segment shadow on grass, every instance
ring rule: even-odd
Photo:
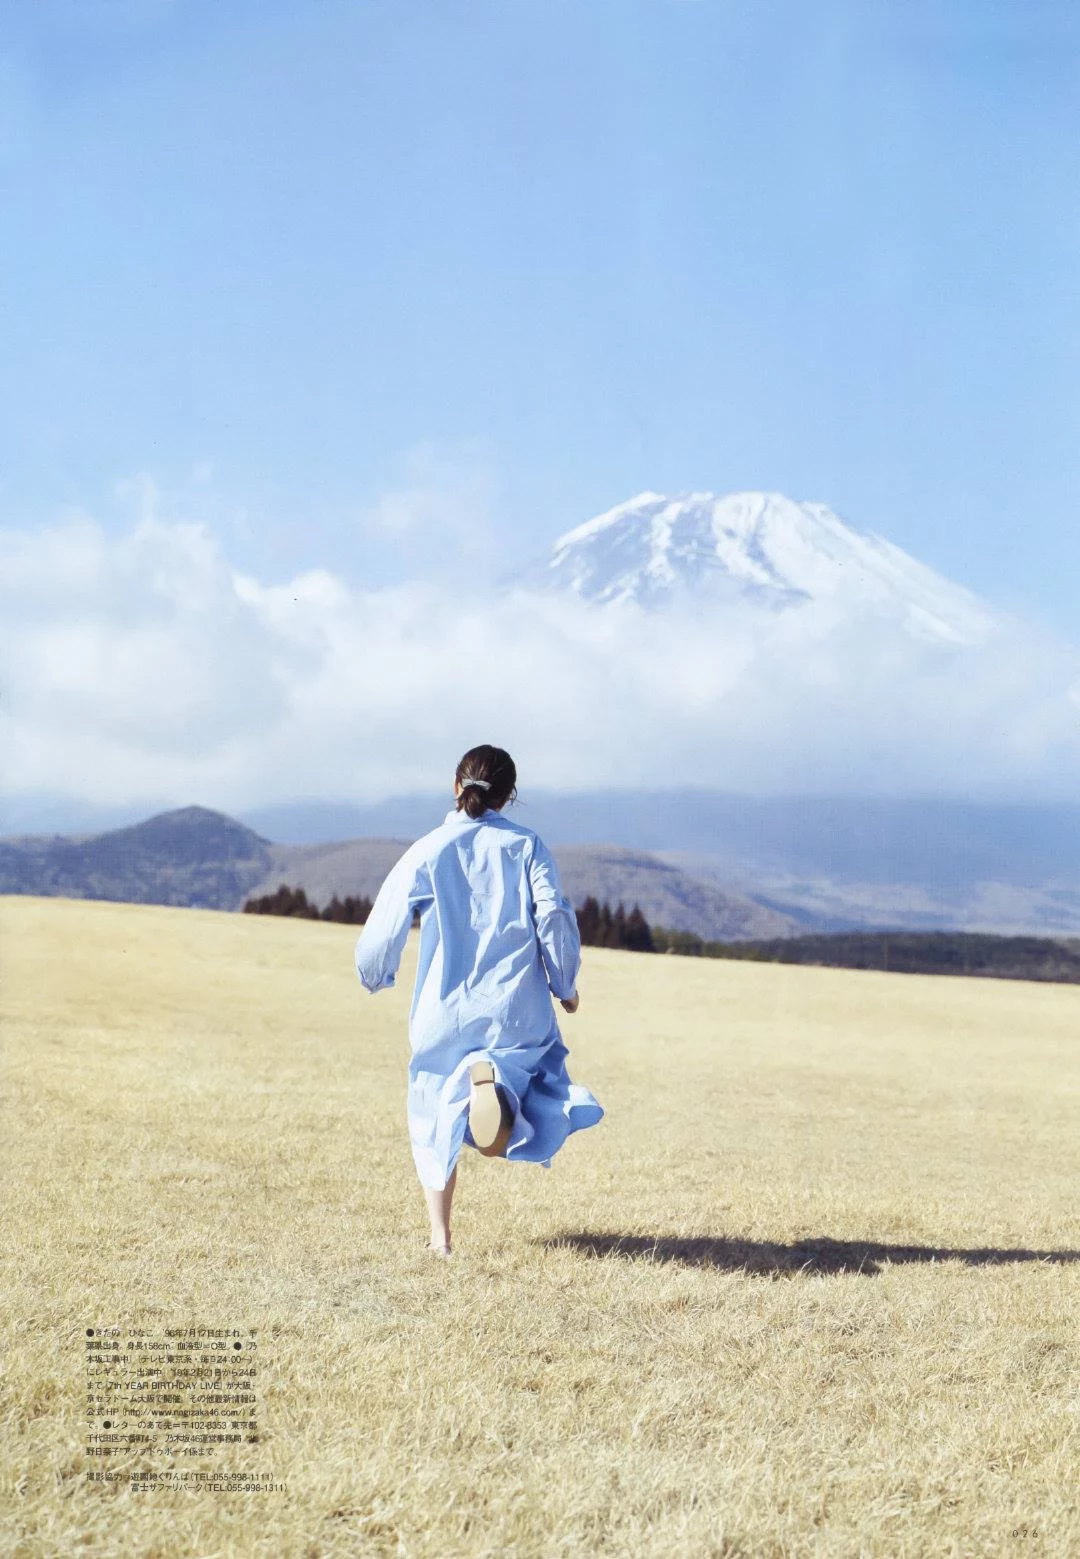
[[[876,1276],[886,1264],[959,1261],[971,1266],[998,1265],[1026,1262],[1062,1264],[1080,1261],[1080,1251],[1043,1251],[989,1248],[963,1249],[812,1238],[786,1244],[711,1237],[658,1237],[580,1232],[566,1232],[535,1242],[550,1248],[572,1248],[594,1258],[625,1257],[697,1267],[711,1267],[771,1277],[852,1272]]]

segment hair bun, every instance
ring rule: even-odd
[[[465,753],[456,767],[457,808],[475,819],[488,810],[499,811],[508,801],[516,798],[516,768],[510,755],[502,749],[486,744],[481,744]]]

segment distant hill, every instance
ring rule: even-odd
[[[374,896],[390,868],[408,846],[409,840],[380,838],[300,846],[276,844],[227,816],[199,806],[162,814],[130,827],[84,836],[26,836],[0,840],[0,893],[21,893],[238,910],[248,897],[271,893],[283,883],[303,888],[312,902],[323,908],[334,894]],[[571,846],[554,850],[568,896],[576,906],[589,894],[611,903],[638,904],[649,921],[711,940],[784,938],[805,927],[743,894],[729,893],[647,853],[606,846]]]
[[[389,871],[411,843],[409,839],[365,838],[314,845],[273,845],[271,853],[271,864],[266,876],[252,891],[260,895],[270,893],[283,883],[303,889],[311,901],[322,909],[335,894],[374,897]]]
[[[512,813],[555,846],[616,844],[664,859],[691,877],[770,906],[811,930],[884,926],[1060,936],[1080,935],[1080,804],[994,804],[955,799],[891,799],[879,797],[753,797],[687,788],[559,793],[528,789]],[[365,806],[315,802],[277,805],[247,814],[244,821],[270,838],[314,841],[351,835],[416,836],[440,821],[447,807],[446,796],[406,796]]]
[[[88,836],[23,837],[0,840],[0,893],[20,893],[235,910],[249,891],[270,870],[273,846],[255,832],[218,812],[195,806],[161,814],[137,825]]]
[[[790,937],[805,929],[793,918],[756,902],[753,898],[694,878],[691,874],[649,853],[610,846],[555,846],[553,850],[565,891],[576,906],[590,893],[601,902],[638,904],[649,923],[677,930],[694,930],[698,925],[711,924],[717,928],[711,935],[718,940],[765,939]]]
[[[1080,804],[1008,805],[941,799],[906,800],[869,797],[754,797],[689,789],[602,791],[562,794],[529,789],[508,814],[540,832],[549,844],[617,845],[664,855],[679,852],[678,864],[705,858],[739,874],[803,880],[916,886],[931,892],[964,890],[981,881],[1031,888],[1058,881],[1080,885]],[[355,837],[415,837],[440,823],[450,803],[445,795],[406,796],[365,806],[321,802],[282,804],[245,813],[244,822],[268,839],[311,843]]]
[[[529,787],[510,814],[539,832],[551,846],[616,846],[657,856],[694,879],[774,909],[811,931],[881,927],[961,930],[1063,937],[1080,935],[1080,804],[995,804],[955,798],[891,799],[880,797],[745,796],[693,788],[555,793]],[[339,847],[342,840],[412,840],[440,823],[449,806],[446,791],[409,795],[366,805],[320,801],[285,803],[246,812],[240,821],[264,841]],[[138,814],[119,817],[56,797],[23,797],[1,803],[8,833],[98,833],[137,820]]]
[[[649,922],[719,940],[783,938],[806,928],[794,919],[757,903],[744,893],[726,892],[719,884],[699,882],[690,874],[650,854],[611,846],[566,846],[553,849],[565,892],[576,907],[590,894],[614,906],[621,901],[628,909],[636,902]],[[251,891],[260,895],[270,893],[283,882],[304,889],[309,899],[322,908],[334,894],[374,895],[393,864],[407,848],[407,840],[361,839],[335,844],[271,847],[271,867],[265,879]]]

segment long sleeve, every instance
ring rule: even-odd
[[[552,992],[557,999],[566,1000],[574,995],[580,964],[580,936],[575,912],[562,890],[554,860],[545,845],[537,838],[529,867],[529,876],[535,922],[543,960]]]
[[[384,880],[355,948],[355,965],[360,982],[371,993],[394,985],[415,909],[432,895],[422,865],[409,850],[396,864]]]

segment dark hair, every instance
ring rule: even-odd
[[[457,765],[455,778],[462,788],[456,804],[457,811],[463,810],[471,819],[476,819],[488,808],[499,809],[509,800],[516,799],[516,768],[512,759],[506,751],[488,744],[482,744],[467,751]],[[468,782],[484,781],[488,788]]]

